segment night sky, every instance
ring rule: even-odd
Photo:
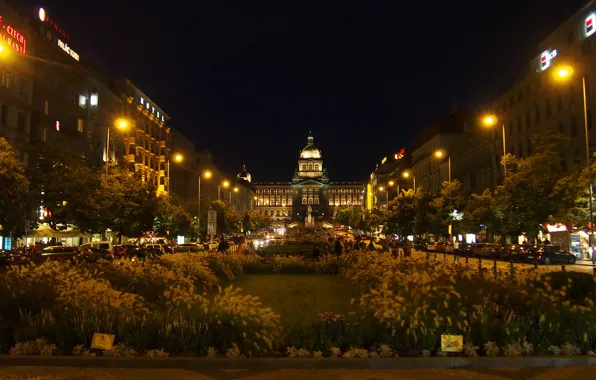
[[[299,151],[305,144],[308,131],[312,129],[316,145],[321,149],[331,180],[365,180],[382,158],[410,145],[412,138],[429,123],[450,111],[455,103],[461,108],[477,107],[497,97],[523,75],[530,59],[538,55],[537,44],[587,1],[576,0],[428,1],[236,1],[62,1],[40,3],[54,19],[70,32],[72,48],[113,75],[129,78],[172,117],[171,124],[192,140],[198,149],[210,149],[217,165],[233,174],[245,163],[255,180],[291,180]],[[16,3],[28,3],[34,18],[36,1],[22,0]]]

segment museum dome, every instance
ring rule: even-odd
[[[321,153],[319,149],[314,145],[314,139],[311,132],[309,132],[309,135],[307,139],[307,144],[302,150],[300,154],[300,158],[303,159],[320,159],[321,157]]]
[[[251,177],[250,173],[246,170],[246,165],[243,165],[242,171],[241,171],[237,174],[237,178],[240,179],[244,180],[250,183],[251,181]]]

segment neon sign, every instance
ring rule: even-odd
[[[399,160],[403,158],[405,154],[405,148],[402,148],[399,152],[395,154],[395,160]]]
[[[557,55],[557,50],[550,51],[546,50],[541,54],[540,59],[540,70],[544,70],[548,68],[550,65],[551,60],[555,58]]]
[[[65,52],[73,58],[78,61],[79,61],[80,58],[78,53],[77,53],[73,50],[65,43],[59,39],[58,40],[58,46]]]
[[[55,29],[64,39],[69,40],[70,40],[70,33],[68,32],[64,29],[52,19],[50,18],[44,8],[39,8],[38,15],[39,19],[43,22],[47,23]]]
[[[149,102],[145,99],[142,97],[140,97],[139,102],[139,104],[145,106],[145,108],[149,111],[154,115],[156,114],[158,120],[162,119],[160,120],[163,122],[165,122],[165,118],[162,114],[160,119],[160,113],[158,110],[156,113],[156,110],[154,106],[151,106]]]
[[[596,20],[596,14],[593,13],[587,17],[584,22],[584,28],[585,36],[588,37],[592,35],[596,30],[596,24],[595,26]]]
[[[21,54],[26,54],[26,39],[23,35],[10,25],[5,25],[3,21],[2,16],[0,16],[0,25],[1,27],[0,32],[0,36],[2,44],[8,46],[15,51]]]

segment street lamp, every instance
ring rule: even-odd
[[[402,173],[402,177],[406,179],[407,179],[411,176],[412,176],[413,184],[413,189],[415,193],[416,189],[416,181],[415,176],[408,171],[405,171]]]
[[[453,211],[452,208],[452,203],[451,182],[451,158],[445,151],[441,150],[438,150],[434,152],[434,156],[439,159],[443,158],[443,157],[447,156],[448,160],[448,171],[449,193],[449,207],[450,211],[449,220],[449,233],[451,236],[452,232],[452,227],[451,220]]]
[[[498,118],[494,115],[486,115],[482,120],[482,122],[485,126],[490,128],[494,127],[497,123],[498,122]],[[507,156],[506,155],[506,142],[505,125],[506,124],[502,123],[502,139],[503,153],[503,157]],[[506,162],[504,161],[503,160],[504,172],[504,178],[506,178],[507,174]]]
[[[212,172],[208,170],[204,170],[206,171],[199,172],[198,179],[198,207],[197,226],[198,230],[197,232],[200,237],[200,227],[201,205],[201,179],[203,176],[207,179],[210,179],[212,176]]]
[[[171,186],[171,182],[170,184],[171,179],[170,172],[170,160],[169,158],[166,164],[167,178],[167,190],[169,193]],[[184,157],[181,153],[177,153],[173,155],[173,161],[176,163],[181,163],[184,161]]]
[[[219,184],[218,187],[218,200],[221,200],[221,187],[224,186],[222,187],[226,189],[230,186],[230,182],[227,180],[225,180]]]
[[[106,151],[106,182],[108,178],[108,171],[110,160],[110,152],[109,148],[110,136],[110,129],[109,124],[107,128]],[[129,125],[128,121],[125,119],[121,118],[116,120],[115,125],[118,128],[122,130],[127,129]]]
[[[233,188],[233,192],[236,193],[240,192],[239,191],[239,189],[237,186]],[[230,191],[230,205],[232,205],[232,191]],[[236,202],[234,202],[234,211],[236,211]]]
[[[585,143],[585,147],[587,171],[589,183],[589,200],[590,222],[590,226],[589,245],[591,249],[593,247],[594,223],[593,198],[593,188],[591,162],[589,144],[589,129],[587,115],[587,106],[586,83],[585,75],[582,75],[581,82],[582,80],[583,109],[584,121]],[[562,82],[564,81],[568,81],[573,77],[574,71],[573,67],[568,65],[561,65],[563,66],[555,67],[554,74],[555,79]],[[595,255],[591,251],[592,256]]]

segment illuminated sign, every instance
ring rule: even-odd
[[[557,55],[557,50],[553,50],[553,51],[546,50],[541,54],[540,59],[540,70],[544,71],[543,70],[547,69],[550,65],[551,60],[554,59]]]
[[[5,25],[2,16],[0,16],[0,24],[1,28],[0,31],[0,35],[1,41],[3,45],[8,46],[15,51],[21,54],[26,54],[26,38],[19,32],[15,28],[10,25]]]
[[[381,162],[381,164],[383,164],[387,161],[387,157],[384,157]]]
[[[559,223],[555,224],[547,224],[546,227],[548,232],[561,232],[568,231],[567,226],[563,224]]]
[[[73,58],[78,61],[79,61],[79,54],[77,53],[73,50],[65,43],[59,39],[58,40],[58,46],[65,52]]]
[[[586,18],[584,22],[584,28],[585,36],[588,37],[592,35],[596,30],[595,24],[596,22],[596,14],[593,13]]]
[[[399,160],[404,157],[405,153],[405,148],[402,148],[399,152],[395,154],[395,160]]]
[[[158,111],[156,111],[155,107],[150,105],[151,104],[142,97],[140,97],[139,104],[143,105],[149,112],[150,110],[152,114],[156,115],[157,119],[163,121],[161,122],[165,122],[165,118],[162,114],[160,118],[160,112]]]
[[[49,16],[45,10],[44,8],[39,8],[38,15],[39,19],[43,22],[47,23],[66,40],[70,40],[70,33],[68,32],[64,29],[51,18]]]

